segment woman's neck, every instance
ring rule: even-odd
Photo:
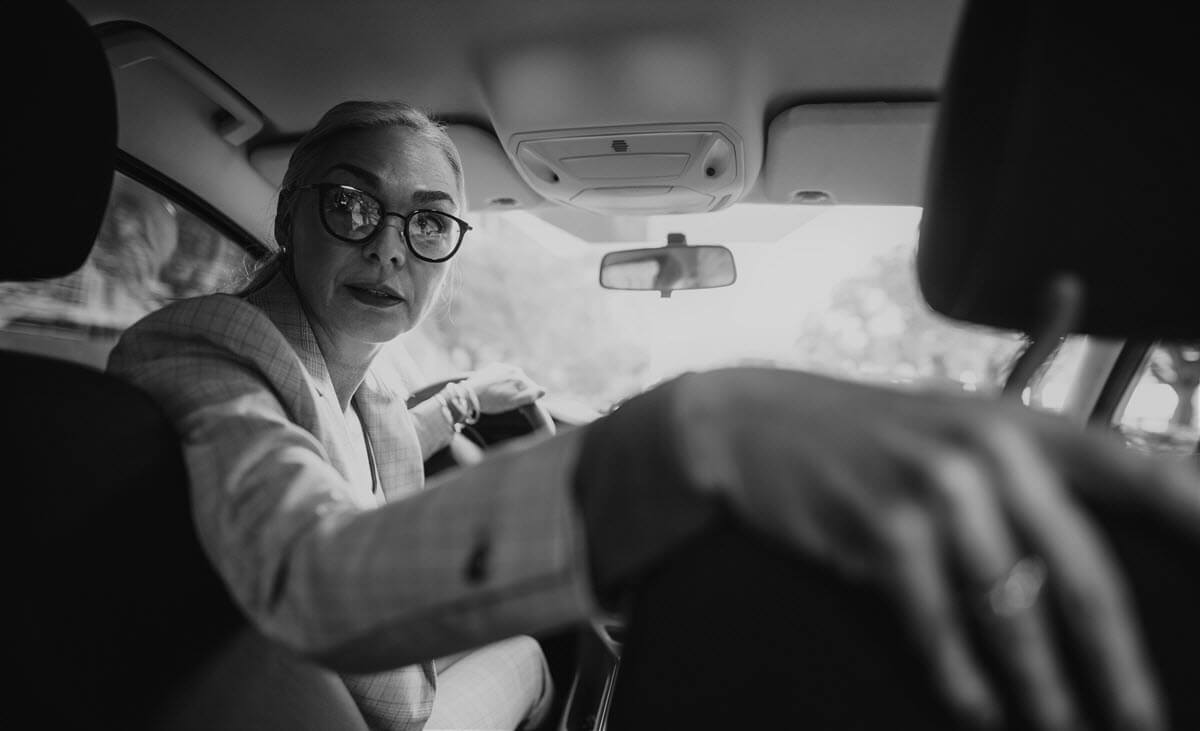
[[[381,347],[380,345],[357,342],[340,342],[326,334],[323,329],[314,326],[313,331],[330,376],[338,401],[343,412],[348,410],[352,398],[364,379],[367,371]]]

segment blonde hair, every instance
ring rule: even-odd
[[[296,186],[309,175],[321,152],[335,139],[347,132],[396,126],[410,129],[422,136],[442,150],[455,175],[459,190],[460,201],[466,201],[463,167],[459,153],[442,124],[420,109],[402,101],[371,101],[353,100],[337,104],[326,112],[312,129],[300,139],[290,157],[278,196],[274,228],[276,250],[261,261],[237,293],[243,295],[253,292],[275,276],[289,261],[292,223],[297,203]]]

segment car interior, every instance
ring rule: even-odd
[[[177,243],[242,270],[270,252],[276,190],[294,143],[333,102],[349,98],[403,98],[434,112],[461,151],[468,181],[468,213],[517,210],[612,243],[629,218],[707,216],[746,205],[811,211],[868,205],[922,207],[914,272],[927,307],[948,320],[1015,333],[1026,346],[997,397],[1019,397],[1072,336],[1086,340],[1062,411],[1085,428],[1113,429],[1157,352],[1181,343],[1173,368],[1181,374],[1200,360],[1195,300],[1200,257],[1184,218],[1196,184],[1185,26],[1168,7],[1121,13],[1072,3],[690,2],[368,4],[77,0],[40,6],[27,26],[40,52],[33,74],[19,74],[18,166],[33,184],[20,196],[23,230],[0,255],[0,372],[6,377],[4,470],[20,495],[16,552],[18,697],[52,727],[366,729],[366,723],[338,675],[265,640],[239,614],[195,540],[180,449],[170,426],[150,398],[102,371],[124,322],[104,317],[138,298],[123,292],[93,296],[70,277],[161,268],[137,252],[102,247],[120,205],[142,205],[202,221],[221,239],[218,247],[181,228]],[[546,729],[737,727],[786,721],[826,728],[860,728],[884,717],[903,727],[951,726],[879,599],[732,527],[666,565],[633,596],[629,622],[600,622],[540,638],[560,693]],[[1147,529],[1137,515],[1092,506],[1126,566],[1176,728],[1200,727],[1188,666],[1200,644],[1188,618],[1200,595],[1195,546],[1176,536]],[[482,460],[497,443],[574,428],[594,417],[538,404],[484,420],[426,463],[427,476]],[[606,277],[597,265],[590,287],[642,289],[671,300],[675,285]],[[412,405],[462,373],[431,374],[411,364]],[[745,282],[740,258],[704,285],[696,298]],[[155,301],[211,285],[198,267]],[[643,243],[656,249],[710,244],[682,234]],[[1196,459],[1195,426],[1171,445]],[[54,297],[79,296],[72,309],[44,305],[52,281]],[[141,230],[152,249],[158,229],[149,217]],[[641,253],[609,260],[637,264]]]

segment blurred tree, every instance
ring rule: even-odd
[[[841,282],[832,292],[828,309],[806,318],[795,343],[802,360],[819,370],[836,374],[910,383],[916,385],[995,392],[1000,386],[1014,355],[1020,350],[1021,336],[950,321],[930,310],[919,293],[911,247],[897,245],[876,258],[858,275]]]
[[[1197,391],[1200,386],[1200,344],[1164,343],[1155,348],[1150,361],[1150,371],[1158,381],[1170,387],[1175,393],[1178,400],[1169,423],[1175,427],[1192,428],[1196,423],[1195,400]]]
[[[178,230],[175,207],[157,193],[127,178],[116,176],[108,210],[89,260],[103,276],[103,302],[109,310],[122,312],[131,321],[153,310],[169,292],[160,279],[161,268],[173,256],[178,244]]]
[[[171,258],[162,266],[160,273],[161,280],[173,297],[181,298],[221,291],[231,291],[244,279],[253,267],[253,256],[239,247],[231,245],[222,235],[203,220],[184,209],[179,209],[176,216],[178,227],[178,243]]]
[[[636,336],[636,317],[597,283],[599,252],[581,248],[577,242],[537,240],[538,233],[522,227],[522,217],[497,216],[468,238],[461,255],[454,259],[445,301],[424,324],[422,329],[450,355],[459,369],[468,370],[499,361],[520,366],[551,393],[565,394],[582,399],[592,407],[602,410],[637,386],[649,358]]]
[[[203,220],[140,183],[117,172],[105,217],[89,258],[77,271],[60,278],[0,285],[0,326],[18,319],[79,325],[112,337],[139,318],[175,298],[224,290],[246,271],[252,256],[225,238]]]

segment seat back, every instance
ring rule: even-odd
[[[0,352],[0,383],[4,384],[0,451],[5,487],[16,500],[15,535],[8,556],[16,577],[7,586],[17,608],[5,656],[10,674],[17,674],[15,699],[50,728],[147,728],[366,729],[361,716],[341,679],[272,645],[250,628],[201,550],[191,521],[186,471],[179,441],[157,404],[141,391],[107,374],[76,363],[22,353]],[[101,225],[112,182],[116,155],[117,106],[107,57],[87,22],[66,2],[33,3],[34,28],[45,41],[37,73],[19,74],[24,114],[13,154],[30,156],[12,162],[37,195],[6,196],[6,205],[21,207],[5,221],[24,221],[34,228],[28,235],[10,234],[0,259],[0,280],[22,280],[60,276],[78,269],[86,259]]]
[[[1177,4],[1156,0],[1131,8],[1072,0],[968,3],[940,99],[926,187],[917,258],[921,294],[936,312],[976,324],[1035,333],[1045,316],[1044,304],[1050,283],[1064,274],[1076,279],[1083,297],[1071,331],[1106,337],[1191,340],[1200,337],[1200,318],[1195,317],[1200,251],[1194,237],[1193,202],[1200,193],[1195,107],[1185,90],[1193,88],[1192,29]]]

